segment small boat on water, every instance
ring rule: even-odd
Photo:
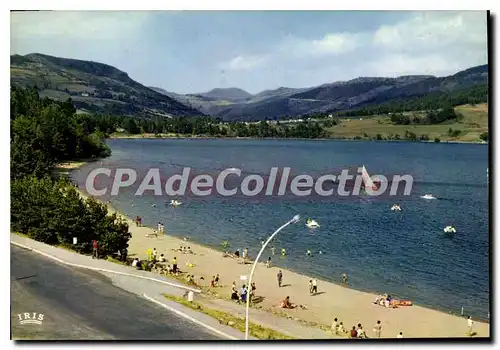
[[[391,211],[401,211],[401,207],[399,205],[395,204],[391,207]]]
[[[451,226],[447,226],[442,230],[446,233],[456,233],[456,231],[455,227]]]
[[[319,228],[320,226],[316,221],[311,219],[307,219],[306,224],[307,227],[310,228]]]
[[[428,200],[433,199],[438,199],[431,194],[426,194],[420,197],[423,199],[430,199]]]
[[[170,205],[174,206],[178,206],[182,204],[182,203],[176,200],[171,200]]]

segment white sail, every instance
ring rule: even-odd
[[[365,184],[365,188],[373,189],[374,185],[374,183],[368,173],[364,165],[363,164],[362,170],[362,174],[363,183]]]

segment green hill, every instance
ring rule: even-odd
[[[70,96],[79,112],[102,113],[120,115],[126,115],[150,118],[157,116],[171,117],[176,116],[200,116],[204,114],[197,110],[187,106],[176,100],[140,84],[129,77],[126,73],[108,65],[96,62],[55,57],[36,53],[23,56],[19,55],[11,55],[11,85],[26,86],[38,86],[40,97],[47,97],[57,100],[66,100]]]

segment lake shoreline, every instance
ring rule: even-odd
[[[265,138],[253,137],[223,137],[207,136],[185,135],[178,135],[160,134],[163,136],[157,136],[154,134],[149,134],[126,135],[121,135],[113,134],[108,137],[108,139],[143,139],[170,140],[174,139],[185,140],[279,140],[302,141],[337,141],[360,142],[383,142],[406,143],[435,143],[458,144],[488,144],[488,142],[480,141],[443,140],[439,142],[435,142],[432,140],[418,140],[414,141],[408,140],[387,140],[365,139],[343,138],[283,138],[269,137]]]

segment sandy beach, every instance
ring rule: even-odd
[[[308,282],[313,276],[307,276],[283,269],[283,284],[281,288],[277,284],[278,267],[266,268],[265,261],[272,253],[267,249],[256,269],[253,279],[257,288],[255,294],[264,298],[258,305],[263,309],[283,313],[301,320],[320,323],[328,327],[336,316],[348,330],[360,322],[370,338],[374,336],[373,328],[378,319],[382,323],[382,338],[394,338],[402,331],[405,338],[426,338],[465,337],[467,330],[467,317],[461,317],[415,305],[406,307],[388,308],[372,304],[377,295],[351,289],[342,285],[324,281],[318,279],[318,294],[313,296],[309,294]],[[176,256],[181,270],[193,275],[198,284],[208,286],[213,275],[219,274],[221,287],[216,289],[220,297],[229,299],[232,282],[236,282],[238,289],[247,281],[240,280],[240,276],[248,276],[252,266],[234,258],[223,256],[222,252],[199,244],[169,235],[168,222],[164,222],[166,235],[156,238],[148,237],[155,229],[147,227],[137,227],[134,221],[121,213],[117,213],[128,220],[132,237],[129,243],[129,256],[137,256],[146,259],[148,249],[156,248],[159,254],[164,254],[169,262]],[[474,321],[473,331],[477,333],[474,337],[489,337],[489,323]],[[277,306],[286,296],[290,296],[292,303],[303,305],[307,308],[282,309]],[[181,246],[190,246],[194,254],[186,254],[175,251]],[[260,249],[260,247],[248,247],[250,258],[255,257]],[[82,163],[60,165],[65,170],[73,169],[81,165]],[[271,258],[275,261],[279,260],[279,251]],[[117,211],[108,204],[110,212]],[[390,295],[392,291],[388,290],[384,292]],[[175,209],[182,210],[182,205]],[[189,262],[194,267],[187,267]]]
[[[309,296],[308,283],[311,278],[283,269],[283,287],[278,287],[276,276],[280,268],[275,267],[267,268],[264,263],[259,263],[255,271],[253,279],[256,284],[256,295],[264,297],[262,308],[285,312],[292,317],[328,325],[336,317],[348,328],[361,323],[369,336],[373,336],[373,327],[378,319],[382,324],[382,337],[394,338],[401,330],[406,338],[417,337],[465,337],[467,328],[467,319],[418,306],[402,307],[392,309],[372,304],[377,295],[355,290],[329,282],[318,280],[318,295]],[[131,221],[130,231],[132,235],[129,248],[130,254],[135,254],[142,258],[146,258],[148,249],[156,248],[159,254],[163,253],[169,261],[175,256],[182,270],[194,275],[197,283],[208,286],[212,276],[218,273],[221,279],[220,295],[229,299],[231,285],[233,281],[240,287],[245,282],[240,280],[240,276],[248,276],[252,265],[242,263],[233,258],[222,257],[222,253],[195,243],[168,235],[168,227],[166,223],[166,236],[157,239],[145,237],[154,230],[146,227],[138,227]],[[290,296],[291,302],[307,306],[307,310],[297,308],[289,310],[276,307],[285,296]],[[474,328],[478,336],[489,337],[489,324],[475,321]],[[188,244],[195,254],[184,254],[171,250]],[[260,247],[249,247],[249,257],[256,256]],[[187,267],[186,263],[193,263],[195,267]],[[201,276],[205,277],[203,281],[198,280]],[[276,254],[275,260],[279,258]]]

